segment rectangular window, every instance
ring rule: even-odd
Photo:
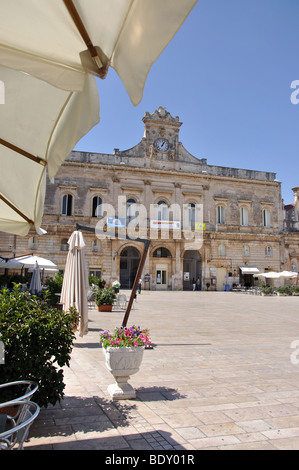
[[[63,196],[62,205],[62,215],[65,216],[71,216],[72,214],[72,196],[69,194]]]
[[[270,211],[268,209],[264,209],[263,212],[263,226],[266,227],[270,227],[271,225]]]
[[[240,214],[240,218],[241,226],[248,226],[248,209],[244,207],[242,207],[241,210]]]
[[[224,207],[219,205],[218,207],[217,205],[217,223],[220,224],[225,224],[225,209]]]

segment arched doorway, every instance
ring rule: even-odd
[[[184,253],[183,264],[183,290],[193,290],[192,283],[193,278],[196,282],[199,278],[199,286],[197,283],[197,289],[201,290],[202,286],[201,287],[202,277],[202,260],[201,255],[198,251],[194,250],[188,250]]]
[[[128,289],[132,288],[133,284],[137,271],[140,260],[140,253],[136,248],[132,246],[128,246],[123,249],[120,256],[120,283],[122,289]]]
[[[152,255],[153,258],[155,258],[153,265],[154,271],[155,281],[155,285],[157,290],[167,290],[170,282],[171,277],[171,261],[172,257],[171,253],[167,248],[162,246],[155,249]]]

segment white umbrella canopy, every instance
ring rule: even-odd
[[[268,278],[277,279],[280,277],[278,272],[269,271],[269,272],[260,273],[255,275],[255,276]]]
[[[30,284],[30,290],[32,294],[37,295],[42,291],[42,287],[40,273],[40,269],[37,262],[36,263],[36,264],[33,270],[33,271]]]
[[[74,231],[68,241],[69,246],[69,250],[66,263],[62,288],[61,292],[60,303],[63,304],[63,308],[66,312],[71,307],[75,307],[80,316],[79,334],[82,336],[88,333],[88,309],[87,294],[89,286],[84,251],[85,244],[82,232],[78,231]]]
[[[267,272],[256,274],[256,276],[261,276],[261,277],[277,279],[280,278],[295,278],[299,275],[297,274],[299,273],[287,271],[277,272],[276,272],[271,271]]]
[[[7,1],[1,0],[0,5],[0,64],[25,71],[60,88],[68,90],[83,90],[86,71],[105,79],[109,66],[115,69],[122,81],[134,106],[140,102],[147,75],[152,65],[176,33],[198,0],[45,0],[19,0]]]
[[[7,269],[22,269],[23,265],[19,262],[13,259],[0,258],[0,268]]]
[[[289,278],[296,278],[298,277],[298,273],[290,271],[283,271],[279,273],[280,275],[280,277]]]
[[[86,74],[83,92],[71,92],[59,89],[23,72],[0,66],[0,77],[5,85],[5,104],[0,106],[0,165],[2,176],[0,183],[0,231],[25,236],[32,227],[39,231],[42,219],[45,193],[46,168],[50,179],[54,176],[65,158],[71,151],[79,139],[85,135],[99,120],[99,107],[97,87],[94,77]]]
[[[28,269],[35,268],[36,264],[38,264],[38,267],[46,272],[57,272],[58,268],[56,264],[49,260],[35,255],[25,255],[27,256],[23,256],[12,259],[22,264],[25,268],[30,268]]]

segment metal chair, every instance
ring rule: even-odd
[[[15,398],[0,404],[0,432],[3,432],[7,423],[9,417],[15,421],[17,425],[22,421],[23,413],[22,406],[16,406],[16,403],[22,403],[30,400],[38,388],[37,383],[29,380],[23,380],[19,381],[16,381],[3,384],[0,384],[0,391],[9,388],[26,387],[24,391],[20,396],[16,396],[17,391],[14,392]],[[9,407],[10,416],[8,413],[1,413],[1,409]],[[12,413],[14,409],[16,413]]]
[[[127,305],[127,298],[125,294],[117,294],[116,303],[115,301],[114,307],[116,308],[125,309]]]
[[[18,387],[22,386],[26,386],[25,392],[22,395],[3,403],[0,404],[4,406],[9,406],[13,405],[17,401],[27,401],[31,398],[38,388],[38,384],[33,381],[27,380],[19,380],[21,381],[16,381],[3,384],[0,384],[0,395],[2,390],[6,388]]]
[[[89,290],[87,294],[88,308],[92,308],[92,310],[95,306],[95,294],[94,290]]]
[[[22,410],[18,415],[18,420],[16,421],[11,415],[7,415],[6,429],[0,433],[0,450],[11,450],[17,445],[17,450],[23,450],[23,446],[25,441],[28,437],[29,431],[31,425],[38,415],[40,411],[39,407],[36,403],[29,401],[23,401],[25,400],[17,401],[16,400],[12,403],[17,406]],[[0,409],[6,407],[6,403],[2,403],[4,404],[0,404]]]

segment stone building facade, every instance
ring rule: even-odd
[[[97,227],[96,233],[83,231],[86,244],[85,254],[90,275],[100,275],[108,281],[119,279],[123,288],[131,288],[143,248],[137,237],[151,240],[150,247],[143,271],[144,288],[181,290],[192,288],[192,279],[198,280],[200,289],[221,290],[239,283],[252,286],[255,281],[254,275],[257,271],[291,269],[298,272],[299,248],[298,196],[299,188],[294,188],[295,202],[285,207],[281,198],[281,183],[277,181],[274,173],[209,165],[206,159],[200,159],[190,154],[179,140],[179,133],[182,123],[161,107],[152,114],[146,112],[143,118],[144,134],[140,142],[132,148],[124,151],[115,148],[113,155],[72,151],[53,180],[47,180],[46,200],[42,227],[47,231],[46,235],[38,236],[32,232],[24,238],[1,233],[0,248],[4,256],[21,255],[30,252],[49,258],[57,264],[60,270],[64,269],[68,249],[67,240],[78,224],[89,227]],[[128,239],[118,238],[126,234]]]

